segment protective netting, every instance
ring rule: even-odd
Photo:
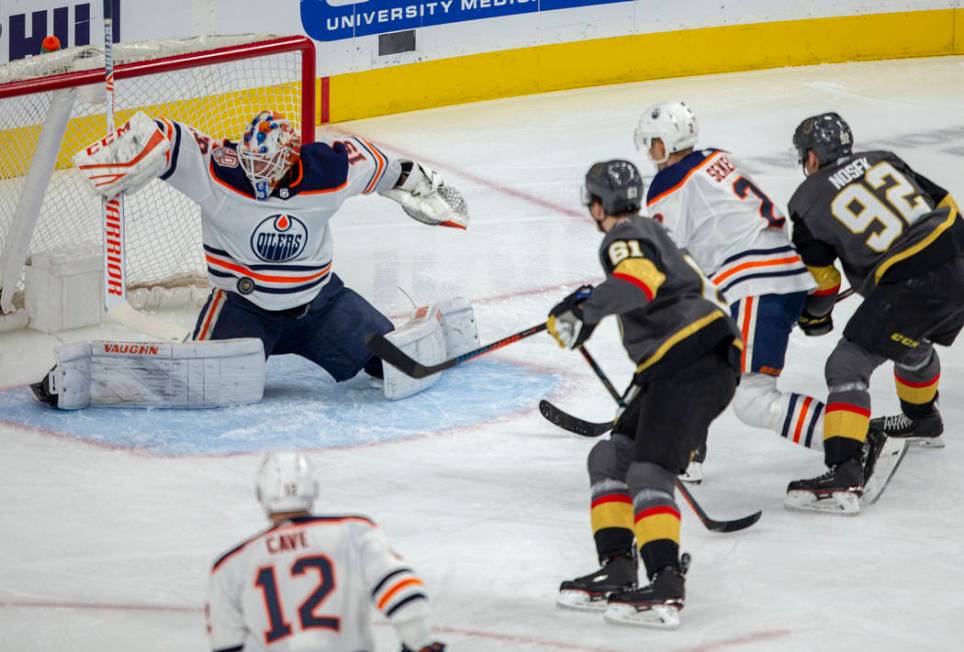
[[[101,202],[88,191],[69,159],[75,152],[106,135],[104,82],[46,92],[31,92],[30,83],[61,75],[68,79],[81,76],[78,71],[103,69],[103,52],[95,47],[82,47],[41,55],[0,67],[0,90],[23,86],[24,93],[0,99],[0,247],[13,234],[15,208],[22,192],[43,192],[40,218],[31,238],[28,253],[53,250],[74,250],[81,246],[101,245]],[[115,118],[118,126],[137,110],[187,123],[217,141],[225,137],[236,141],[253,115],[267,108],[283,112],[300,130],[305,100],[302,91],[303,51],[295,50],[266,54],[262,46],[278,37],[245,35],[116,45],[114,55],[116,68],[139,61],[137,76],[115,80]],[[199,208],[164,182],[154,181],[126,201],[127,265],[130,287],[170,287],[188,284],[205,284]],[[76,93],[65,134],[58,150],[55,170],[47,188],[26,188],[25,180],[52,99],[58,94]],[[185,69],[156,73],[180,55],[232,50],[229,60],[207,64],[200,60]],[[17,289],[22,289],[23,275]]]

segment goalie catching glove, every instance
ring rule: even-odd
[[[412,161],[402,161],[404,180],[393,188],[381,194],[399,203],[407,214],[415,220],[431,225],[439,225],[463,229],[467,228],[469,218],[466,204],[460,192],[453,187],[446,184],[437,172]]]
[[[94,192],[109,199],[122,192],[133,194],[161,173],[167,164],[171,143],[153,120],[143,112],[138,112],[116,131],[93,143],[73,156],[73,161]]]

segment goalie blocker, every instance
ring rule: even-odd
[[[38,399],[59,409],[76,409],[90,407],[212,408],[253,403],[262,399],[265,374],[265,360],[262,341],[252,338],[208,342],[179,343],[102,341],[79,342],[63,345],[55,350],[56,364],[41,381],[30,386]]]

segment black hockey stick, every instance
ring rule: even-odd
[[[550,422],[563,429],[582,436],[597,437],[611,430],[615,424],[615,420],[600,422],[589,422],[567,413],[548,401],[542,399],[539,404],[540,413]],[[620,396],[612,383],[595,360],[584,347],[580,346],[579,351],[619,406],[625,408],[624,396]]]
[[[366,346],[379,358],[395,367],[405,374],[413,378],[420,379],[445,370],[546,330],[548,326],[543,322],[490,344],[481,347],[435,365],[426,366],[417,362],[389,341],[384,335],[376,334],[369,335],[366,339]]]
[[[598,437],[611,430],[615,424],[614,420],[602,422],[590,422],[574,416],[562,410],[547,400],[540,400],[539,409],[543,417],[558,427],[582,436],[591,437]]]
[[[677,477],[676,486],[687,503],[704,526],[709,530],[715,532],[733,532],[748,528],[757,522],[762,517],[762,510],[744,517],[731,520],[715,520],[706,513],[683,483]],[[600,366],[584,347],[580,347],[580,352],[600,380],[606,386],[607,390],[620,407],[625,407],[624,396],[620,396]],[[574,420],[590,426],[607,426],[606,430],[611,429],[615,421],[602,424],[592,424],[568,415],[546,401],[541,401],[540,410],[545,417],[557,425],[562,425],[546,416],[545,406],[553,408],[557,413]]]

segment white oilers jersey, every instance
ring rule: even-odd
[[[266,650],[274,652],[358,652],[374,650],[371,619],[376,609],[397,628],[422,623],[421,633],[429,639],[428,604],[421,581],[390,548],[379,527],[363,516],[304,516],[290,519],[250,538],[220,557],[212,567],[206,613],[211,649],[216,652],[248,652]],[[421,646],[428,641],[418,640],[407,644]]]
[[[211,286],[240,294],[265,310],[284,310],[311,302],[331,277],[333,244],[328,222],[348,197],[392,189],[401,173],[400,164],[368,141],[350,136],[338,142],[305,144],[293,175],[264,201],[255,200],[253,189],[241,167],[234,142],[218,143],[183,123],[161,119],[156,122],[172,143],[168,166],[160,177],[201,206],[205,261]]]
[[[696,150],[680,161],[658,172],[649,188],[647,202],[649,214],[666,227],[677,244],[688,251],[730,303],[747,296],[788,293],[812,290],[817,285],[792,245],[784,227],[785,218],[769,198],[739,168],[732,155],[720,149]]]

